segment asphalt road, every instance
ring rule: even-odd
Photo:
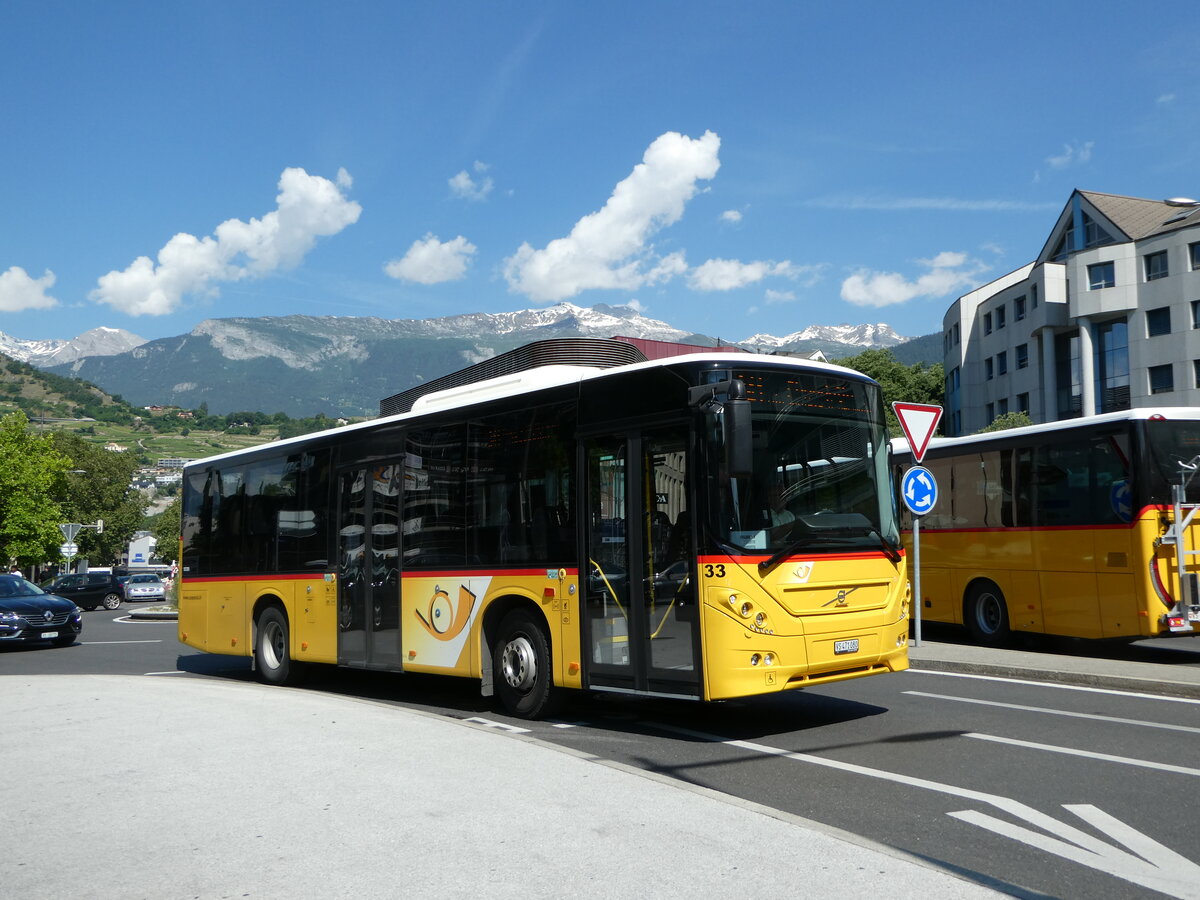
[[[819,822],[898,848],[1017,895],[1075,898],[1200,897],[1200,826],[1194,795],[1200,784],[1200,701],[943,673],[913,671],[767,698],[708,705],[606,695],[579,696],[552,722],[528,723],[503,717],[469,682],[414,675],[381,675],[329,669],[310,678],[310,690],[395,703],[494,727],[678,779]],[[174,622],[129,622],[120,611],[86,613],[83,642],[66,649],[0,649],[0,674],[140,674],[152,678],[216,678],[233,682],[252,679],[248,660],[202,654],[176,643]],[[1180,665],[1200,665],[1200,637],[1181,643],[1097,649],[1111,657],[1142,660],[1167,654]]]

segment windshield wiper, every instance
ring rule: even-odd
[[[899,548],[883,537],[881,533],[876,530],[872,530],[869,535],[877,538],[889,560],[894,564],[899,562],[901,558],[901,553]]]
[[[847,545],[849,536],[841,537],[836,537],[813,535],[808,535],[792,542],[766,560],[759,563],[758,569],[761,576],[787,557],[795,555],[808,546],[817,544],[826,545]]]

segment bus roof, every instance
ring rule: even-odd
[[[1086,417],[1079,417],[1048,423],[956,437],[936,437],[931,439],[926,450],[926,455],[939,449],[951,449],[995,441],[1034,436],[1041,438],[1059,432],[1071,431],[1084,427],[1131,421],[1155,419],[1200,421],[1200,408],[1190,407],[1154,407],[1132,409]],[[895,453],[907,453],[911,452],[906,438],[894,438],[891,442]]]
[[[784,356],[744,353],[698,352],[601,369],[595,367],[562,365],[546,366],[425,395],[416,402],[412,411],[365,421],[193,460],[185,468],[190,469],[206,467],[216,462],[305,443],[321,435],[346,435],[392,423],[421,418],[433,412],[441,412],[565,385],[621,376],[630,373],[690,364],[717,363],[723,368],[734,368],[748,365],[790,368],[800,371],[825,372],[869,382],[871,378],[854,370],[821,361]]]

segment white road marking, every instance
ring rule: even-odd
[[[189,674],[181,670],[171,670],[173,671],[152,672],[144,673],[144,675],[149,676],[174,675],[185,674]]]
[[[1132,698],[1200,705],[1200,699],[1147,693],[1060,683],[971,673],[929,670],[910,668],[908,672],[920,675],[931,675],[981,680],[1013,684],[1020,684],[1040,687],[1112,695]]]
[[[1156,761],[1144,760],[1058,746],[978,733],[967,733],[961,736],[1014,746],[1128,765],[1152,769],[1153,770],[1200,777],[1200,769],[1189,768]]]
[[[948,815],[1061,857],[1182,900],[1200,900],[1200,866],[1091,805],[1064,805],[1065,809],[1088,822],[1134,852],[1104,842],[1070,825],[1010,798],[868,767],[785,750],[747,741],[727,740],[718,736],[659,724],[662,729],[733,747],[883,780],[989,805],[1063,839],[1059,840],[977,811],[951,811]]]
[[[464,720],[464,721],[511,733],[518,734],[529,733],[530,729],[523,728],[505,723],[498,722],[479,717],[471,717]]]
[[[1180,725],[1070,711],[970,698],[906,690],[905,694],[922,697],[1029,712],[1033,712],[1064,717],[1077,718],[1119,724],[1126,724],[1144,727],[1200,734],[1200,727]]]
[[[162,643],[162,639],[148,639],[145,640],[111,641],[80,641],[79,643],[90,645],[103,645],[126,644]]]

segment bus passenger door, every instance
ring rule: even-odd
[[[688,436],[686,426],[585,439],[587,510],[585,605],[588,686],[693,697],[700,695],[699,622],[695,584],[695,554],[687,478]]]
[[[345,470],[339,477],[338,530],[338,665],[377,669],[400,669],[399,492],[402,479],[402,466],[391,465]]]

